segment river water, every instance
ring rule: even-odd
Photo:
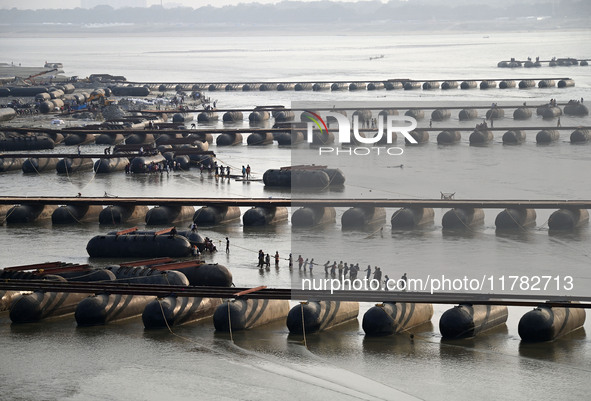
[[[365,338],[359,320],[307,338],[307,349],[299,337],[289,336],[284,322],[234,335],[234,340],[215,332],[210,321],[175,328],[173,332],[145,332],[139,318],[95,328],[77,328],[73,317],[23,325],[11,325],[7,313],[0,313],[0,399],[44,400],[49,399],[263,399],[584,399],[591,388],[588,379],[591,368],[591,341],[585,336],[591,325],[549,344],[522,344],[516,329],[520,318],[529,308],[511,307],[507,325],[471,340],[444,342],[438,330],[439,317],[448,307],[436,304],[432,323],[413,330],[413,340],[408,334],[381,338]],[[26,66],[40,65],[44,60],[62,62],[66,73],[83,77],[95,72],[125,76],[131,81],[258,81],[424,79],[571,77],[577,82],[573,89],[488,90],[313,92],[208,92],[223,108],[314,102],[389,102],[396,105],[419,106],[428,102],[447,105],[544,103],[552,97],[560,102],[591,97],[591,67],[565,67],[509,70],[496,68],[496,62],[513,57],[589,57],[589,32],[530,33],[312,37],[308,36],[175,38],[92,36],[81,38],[16,38],[0,41],[3,55]],[[435,225],[411,232],[392,232],[388,222],[382,232],[340,230],[341,209],[337,209],[337,224],[297,231],[288,223],[260,229],[244,229],[240,222],[200,231],[220,243],[227,235],[231,240],[231,253],[206,254],[204,259],[229,266],[237,286],[289,287],[310,275],[288,270],[284,259],[277,270],[261,271],[255,267],[258,248],[285,258],[292,250],[323,264],[328,259],[379,265],[391,278],[443,275],[450,278],[548,275],[573,278],[573,289],[549,288],[544,294],[589,296],[591,287],[589,244],[591,237],[588,227],[568,233],[548,233],[547,220],[552,211],[538,210],[536,228],[504,234],[495,232],[494,218],[500,210],[486,210],[484,226],[461,233],[446,233],[441,230],[442,210],[435,210]],[[256,178],[268,170],[304,160],[341,168],[347,179],[345,189],[297,196],[357,198],[438,198],[441,192],[456,192],[456,199],[591,199],[589,145],[574,146],[567,142],[570,132],[563,131],[558,143],[538,147],[532,130],[523,146],[503,147],[498,130],[493,143],[485,147],[469,147],[466,131],[458,146],[438,147],[433,133],[429,144],[407,148],[399,138],[403,156],[322,157],[308,150],[266,147],[213,148],[220,162],[236,170],[249,163]],[[163,176],[94,175],[90,172],[61,176],[51,172],[33,176],[15,172],[0,175],[0,195],[102,196],[105,192],[117,196],[238,197],[287,197],[291,192],[265,189],[261,182],[217,182],[192,170]],[[20,226],[0,226],[0,267],[59,260],[101,266],[113,261],[89,260],[84,246],[93,235],[113,229],[90,223],[65,228],[38,223]],[[589,125],[589,118],[562,117],[562,126]],[[459,122],[454,110],[450,121],[433,125],[471,127],[474,123]],[[557,123],[534,116],[526,125],[552,127]],[[495,127],[517,125],[509,115],[495,122]],[[83,146],[82,152],[101,153],[102,146]],[[372,305],[361,304],[360,317]]]

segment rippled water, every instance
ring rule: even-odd
[[[175,328],[176,336],[166,332],[145,332],[139,318],[96,328],[77,328],[72,317],[19,326],[11,325],[7,313],[0,313],[0,399],[239,399],[453,399],[585,399],[588,392],[591,344],[583,329],[549,344],[523,345],[516,330],[519,319],[529,308],[511,308],[507,325],[471,340],[443,342],[437,324],[446,306],[436,305],[432,323],[413,330],[415,338],[405,335],[366,339],[358,321],[307,338],[307,349],[299,336],[289,336],[284,322],[235,335],[233,344],[226,335],[215,334],[210,321]],[[554,32],[550,33],[465,34],[364,37],[174,38],[114,37],[17,39],[0,43],[3,53],[24,65],[39,65],[45,60],[63,62],[66,74],[84,76],[94,73],[121,74],[138,81],[208,81],[374,79],[396,78],[447,79],[567,76],[576,79],[576,88],[562,89],[441,91],[275,92],[211,92],[222,108],[311,101],[352,101],[435,102],[534,104],[556,97],[561,102],[580,97],[591,98],[591,67],[566,67],[511,70],[495,68],[498,61],[512,57],[589,57],[588,32]],[[494,219],[499,210],[486,210],[485,225],[467,233],[443,233],[441,227],[442,211],[436,210],[434,226],[411,232],[391,232],[389,222],[382,233],[342,231],[339,222],[344,209],[337,209],[337,224],[309,230],[292,230],[289,223],[258,229],[245,229],[238,223],[200,231],[214,240],[231,239],[231,254],[206,255],[207,260],[229,266],[237,286],[286,287],[310,275],[289,271],[284,260],[278,270],[260,271],[255,267],[257,249],[284,256],[296,249],[322,263],[334,259],[382,266],[385,273],[397,279],[404,271],[414,278],[438,273],[454,276],[561,274],[575,277],[573,295],[589,296],[591,287],[588,227],[566,234],[549,234],[546,222],[551,211],[539,210],[535,229],[501,235],[495,232]],[[395,159],[325,157],[317,162],[343,169],[348,180],[343,191],[312,194],[323,197],[437,198],[441,192],[456,192],[456,198],[539,199],[590,199],[589,145],[571,146],[565,131],[557,144],[536,146],[534,132],[521,147],[502,146],[499,131],[493,144],[486,147],[470,147],[465,132],[461,143],[452,147],[438,147],[433,134],[429,145],[404,147],[405,154]],[[103,178],[86,172],[64,177],[51,172],[26,176],[19,172],[0,174],[0,195],[40,195],[139,196],[282,197],[290,193],[265,189],[261,182],[217,182],[192,170],[167,176],[128,176],[118,173]],[[67,228],[38,223],[24,226],[0,226],[0,266],[7,266],[57,260],[103,265],[112,261],[89,260],[84,247],[93,235],[111,230],[91,223]],[[310,156],[274,145],[263,148],[240,146],[229,149],[212,147],[220,161],[237,169],[248,162],[258,178],[268,168],[277,168]],[[589,125],[589,119],[562,117],[562,125]],[[458,121],[456,111],[446,126],[472,126]],[[514,126],[511,117],[495,122],[495,126]],[[102,153],[102,146],[85,146],[83,152]],[[555,125],[536,117],[526,124]],[[371,305],[362,303],[360,317]],[[384,59],[368,59],[383,53]],[[402,163],[405,168],[387,168]]]

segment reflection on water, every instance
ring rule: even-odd
[[[580,328],[551,342],[537,343],[530,343],[521,341],[519,345],[519,355],[526,358],[530,358],[547,361],[570,364],[581,358],[581,354],[585,354],[584,345],[586,338],[586,333],[584,328]]]

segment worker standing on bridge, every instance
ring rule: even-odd
[[[407,273],[405,272],[401,278],[401,280],[404,284],[403,291],[406,291],[407,287],[407,281],[408,283],[407,277]]]

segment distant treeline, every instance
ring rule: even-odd
[[[0,10],[0,24],[14,25],[50,23],[69,24],[123,23],[143,24],[158,23],[181,24],[211,24],[276,25],[355,23],[377,21],[451,21],[488,20],[502,18],[550,17],[583,19],[591,17],[591,0],[540,0],[527,3],[523,2],[510,3],[498,1],[492,1],[488,4],[466,2],[462,4],[452,0],[448,2],[408,1],[392,1],[385,4],[379,1],[348,3],[323,1],[311,2],[288,1],[275,4],[242,3],[236,6],[214,7],[208,6],[195,9],[183,7],[175,8],[164,8],[157,6],[146,8],[128,8],[114,9],[109,6],[98,6],[92,9],[77,8],[73,9],[20,10],[19,9]]]

